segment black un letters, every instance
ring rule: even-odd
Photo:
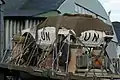
[[[84,39],[85,41],[88,41],[90,39],[91,36],[91,33],[89,33],[89,34],[88,33],[85,33],[85,36]],[[99,38],[99,34],[96,34],[95,32],[92,41],[94,41],[97,42]],[[87,35],[88,34],[88,35]]]
[[[49,32],[46,32],[42,31],[41,34],[41,39],[44,40],[48,41],[49,40],[50,42],[50,36]]]

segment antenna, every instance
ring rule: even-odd
[[[111,9],[108,13],[108,17],[110,17],[111,13]]]

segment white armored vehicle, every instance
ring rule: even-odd
[[[74,14],[75,15],[67,14],[66,14],[62,16],[57,16],[49,17],[43,22],[31,28],[26,29],[22,31],[22,35],[20,36],[15,36],[13,39],[13,46],[12,57],[9,63],[17,65],[31,66],[40,69],[40,70],[47,69],[51,70],[52,77],[56,75],[55,74],[61,75],[64,73],[72,73],[74,77],[71,77],[71,79],[76,77],[77,76],[81,77],[82,78],[88,77],[88,79],[92,79],[93,77],[104,78],[111,78],[111,77],[110,73],[115,74],[115,73],[119,73],[119,71],[117,71],[119,67],[117,67],[114,65],[106,51],[106,47],[113,37],[112,25],[111,27],[100,20],[88,15]],[[119,77],[117,76],[111,76],[114,77]]]

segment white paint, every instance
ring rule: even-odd
[[[86,46],[95,47],[100,46],[100,45],[105,43],[104,38],[107,37],[113,37],[110,35],[106,35],[104,32],[92,30],[87,30],[89,31],[85,31],[81,33],[80,39]],[[56,38],[56,31],[55,27],[44,27],[46,28],[39,29],[38,32],[38,39],[36,43],[40,45],[41,47],[42,48],[46,47],[54,43],[54,42]],[[36,28],[30,28],[32,29],[29,28],[24,30],[23,29],[22,34],[23,34],[27,32],[31,34],[34,38],[35,40],[35,36],[36,32],[35,34]],[[69,34],[72,35],[68,32],[71,31],[64,28],[61,29],[59,29],[58,34],[60,34],[66,36]],[[70,36],[65,40],[70,41]],[[85,36],[86,38],[88,40],[85,40]],[[72,29],[73,33],[76,33],[73,31]]]
[[[66,35],[69,34],[69,30],[68,30],[64,28],[63,29],[59,29],[58,34],[62,34]]]
[[[92,30],[87,30],[89,31],[85,31],[81,33],[80,40],[87,46],[95,46],[93,47],[99,46],[104,43],[104,37],[108,36],[103,32]],[[94,36],[95,38],[94,34],[95,35],[98,37],[97,41],[95,41]],[[85,40],[85,37],[86,36],[86,39],[89,39],[87,40]],[[86,34],[88,35],[84,35]],[[99,38],[98,36],[99,34]],[[93,39],[94,39],[94,40],[93,41]]]
[[[49,46],[55,42],[56,38],[56,28],[54,27],[44,27],[46,28],[39,29],[38,32],[38,39],[36,43],[39,44],[42,49],[43,49]],[[34,28],[30,28],[23,30],[22,31],[22,35],[26,33],[30,33],[33,37],[35,40],[35,36],[36,32],[35,34],[36,29],[35,26]],[[64,28],[60,29],[59,28],[58,34],[60,34],[66,36],[69,34],[69,30],[68,30]],[[65,41],[68,40],[66,41],[70,41],[70,34]],[[74,33],[75,33],[72,29],[71,31]],[[43,34],[44,32],[44,36]]]
[[[38,39],[37,44],[40,44],[41,48],[43,48],[48,46],[54,43],[54,42],[56,38],[56,31],[55,27],[44,27],[46,28],[39,29],[38,32]],[[48,35],[50,39],[46,39],[47,35],[46,37],[46,33],[49,33],[49,35]],[[42,37],[45,37],[45,39],[44,41]],[[44,35],[42,34],[40,33],[44,33]]]
[[[39,44],[42,49],[43,49],[50,45],[51,44],[53,44],[56,38],[56,34],[55,30],[56,32],[55,27],[44,27],[46,28],[39,29],[38,32],[38,39],[36,43]],[[26,33],[30,33],[33,37],[35,39],[36,32],[35,34],[36,29],[35,26],[34,28],[30,28],[23,30],[22,31],[22,35]],[[49,31],[49,36],[50,40],[48,39],[46,39],[46,31],[48,33]],[[41,36],[45,37],[45,40],[42,39]],[[41,32],[45,33],[43,36],[41,33]]]

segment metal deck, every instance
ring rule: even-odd
[[[110,75],[101,75],[93,76],[92,74],[88,74],[86,77],[85,74],[81,73],[71,74],[73,73],[65,73],[52,71],[48,69],[41,69],[41,70],[34,67],[35,68],[31,67],[19,66],[9,64],[1,63],[0,64],[0,69],[1,73],[4,77],[4,79],[0,79],[1,80],[6,80],[5,77],[7,76],[11,76],[15,78],[15,79],[12,80],[20,80],[17,78],[19,78],[24,75],[24,79],[19,79],[22,80],[34,80],[32,79],[37,80],[42,79],[44,78],[45,80],[49,79],[50,80],[55,80],[53,79],[58,80],[74,80],[72,79],[77,80],[93,80],[91,79],[95,78],[95,80],[106,79],[120,79],[120,75],[108,74]],[[55,75],[52,75],[53,74]]]

